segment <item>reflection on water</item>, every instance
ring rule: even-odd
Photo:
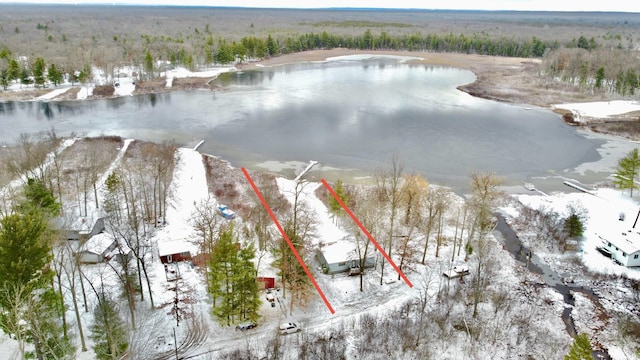
[[[560,121],[557,115],[543,109],[526,110],[521,106],[493,102],[472,97],[457,90],[457,86],[474,81],[473,73],[461,69],[401,63],[391,59],[294,64],[256,70],[222,74],[217,81],[225,90],[213,93],[205,90],[162,93],[95,101],[3,103],[0,108],[0,136],[4,139],[16,139],[20,133],[56,130],[61,136],[72,132],[90,135],[111,134],[161,142],[172,138],[182,143],[188,143],[202,139],[206,141],[201,150],[228,159],[236,166],[248,166],[266,160],[299,161],[316,160],[327,166],[370,170],[388,165],[392,156],[397,154],[405,163],[407,170],[423,173],[433,182],[447,184],[456,188],[467,188],[470,171],[492,171],[515,182],[534,176],[561,171],[598,158],[597,149],[601,142],[583,137]]]
[[[39,102],[38,104],[40,105],[40,109],[44,115],[48,120],[52,119],[54,116],[54,114],[49,102]]]

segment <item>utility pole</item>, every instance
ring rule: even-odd
[[[173,330],[174,346],[175,352],[175,356],[176,360],[178,360],[178,349],[177,345],[176,336],[175,327]]]
[[[176,318],[176,327],[179,327],[179,319],[180,321],[179,314],[179,310],[178,303],[179,305],[178,288],[178,281],[176,281],[175,291],[174,306],[174,310]],[[175,328],[174,331],[175,333]]]

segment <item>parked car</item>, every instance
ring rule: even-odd
[[[275,301],[275,297],[274,294],[269,292],[269,293],[266,294],[266,300],[270,302],[274,302]]]
[[[237,325],[235,329],[238,330],[243,331],[255,328],[257,325],[257,323],[255,322],[248,322],[244,323]]]
[[[218,208],[220,215],[224,217],[226,219],[231,220],[235,218],[236,217],[236,213],[230,209],[225,205],[220,205]]]
[[[451,270],[443,271],[443,275],[449,278],[455,278],[470,274],[470,270],[468,266],[464,265],[456,265],[458,266],[454,266]]]
[[[301,329],[297,324],[292,322],[288,322],[288,323],[281,324],[279,327],[279,331],[281,335],[289,334],[294,333],[301,331]]]

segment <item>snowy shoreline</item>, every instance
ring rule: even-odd
[[[640,111],[640,101],[632,100],[612,100],[608,101],[594,101],[563,103],[552,103],[545,106],[553,111],[570,111],[574,116],[575,122],[580,125],[594,119],[604,121],[612,119],[619,120],[620,116]],[[66,82],[45,94],[26,100],[16,100],[20,101],[45,101],[70,100],[63,95],[68,91],[74,89],[78,89],[75,100],[90,100],[96,85],[112,83],[117,83],[113,96],[105,97],[98,96],[94,99],[113,98],[125,96],[133,96],[136,89],[136,71],[132,68],[124,68],[119,70],[128,76],[111,79],[98,69],[93,69],[96,75],[94,84],[90,86],[79,86]],[[245,68],[258,68],[283,65],[290,63],[283,59],[281,62],[266,65],[264,60],[251,62],[237,66],[219,66],[197,71],[191,71],[183,67],[179,67],[160,73],[165,80],[165,90],[170,91],[177,89],[173,86],[174,79],[183,78],[207,78],[216,79],[221,73],[241,71]],[[373,53],[353,53],[334,56],[320,57],[321,60],[310,60],[298,59],[292,63],[309,62],[332,62],[361,61],[379,57],[394,59],[402,63],[413,61],[429,61],[416,53],[416,56]],[[24,88],[19,84],[13,84],[8,88],[8,92],[24,92],[38,90],[35,88]],[[523,101],[523,105],[536,105]],[[474,72],[478,76],[475,70],[468,69]],[[144,90],[138,89],[142,94]],[[465,66],[456,66],[461,68]]]

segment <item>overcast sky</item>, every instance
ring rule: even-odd
[[[321,8],[336,7],[399,8],[444,9],[502,10],[593,11],[607,11],[640,12],[640,1],[636,0],[390,0],[263,0],[185,0],[181,1],[173,0],[116,0],[116,4],[129,3],[152,5],[197,5],[220,6],[253,7],[282,8]],[[0,0],[0,3],[65,3],[69,4],[96,3],[114,3],[114,1],[100,0],[56,0],[52,1],[42,0]]]

